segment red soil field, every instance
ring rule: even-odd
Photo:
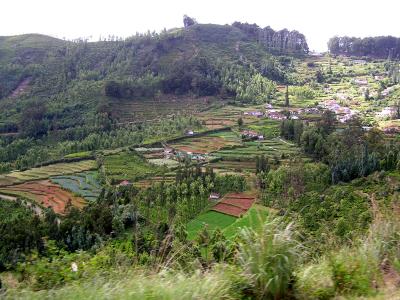
[[[239,217],[246,213],[246,210],[236,206],[223,203],[217,203],[212,209],[212,210],[223,213],[229,215],[237,217]]]
[[[225,198],[223,199],[222,199],[221,203],[224,203],[236,206],[241,208],[247,210],[251,207],[254,202],[254,197],[253,199],[249,199],[241,198],[243,199],[235,198]]]
[[[255,201],[255,197],[249,195],[243,194],[235,194],[227,194],[223,199],[212,208],[212,210],[233,216],[239,217],[246,213],[251,206],[252,206]]]
[[[85,206],[86,202],[83,198],[74,196],[69,192],[64,190],[59,186],[53,183],[48,180],[44,180],[40,181],[34,181],[12,186],[9,186],[2,189],[3,191],[7,191],[24,196],[36,202],[44,207],[49,207],[53,209],[56,213],[61,214],[65,214],[65,209],[68,203],[75,207],[80,208]]]

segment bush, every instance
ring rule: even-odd
[[[276,219],[271,222],[265,223],[261,230],[257,232],[250,228],[244,228],[241,232],[240,236],[238,260],[244,272],[249,279],[252,285],[254,295],[260,299],[281,299],[290,294],[290,287],[294,278],[293,273],[299,261],[302,250],[302,246],[295,238],[293,229],[291,224],[285,225]]]

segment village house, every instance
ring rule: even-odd
[[[244,115],[248,115],[257,117],[259,118],[263,116],[264,115],[263,112],[257,111],[252,111],[248,112],[244,112]]]
[[[174,154],[174,149],[169,147],[165,147],[167,148],[164,148],[164,157],[167,159],[171,158]]]
[[[381,95],[384,97],[388,96],[395,88],[394,86],[390,87],[389,87],[382,91]]]
[[[216,200],[220,199],[220,194],[216,193],[211,193],[209,197],[209,200]]]
[[[117,185],[118,187],[123,186],[130,186],[132,183],[131,182],[127,180],[124,180],[122,181]]]
[[[396,109],[393,107],[386,107],[382,109],[382,111],[376,113],[376,115],[378,118],[385,119],[392,118],[396,113]]]
[[[190,136],[194,135],[194,131],[190,130],[189,129],[186,133],[186,135]]]
[[[354,79],[353,82],[354,84],[359,85],[368,85],[368,81],[365,79]]]
[[[241,134],[243,138],[247,138],[254,139],[263,140],[264,138],[264,136],[260,134],[255,131],[247,130],[243,131],[242,130]]]
[[[270,119],[278,120],[282,120],[286,119],[286,116],[284,115],[280,112],[276,110],[270,110],[266,112],[266,117]]]
[[[361,59],[358,59],[351,61],[355,64],[359,64],[363,65],[366,64],[366,61]]]

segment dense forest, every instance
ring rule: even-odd
[[[367,57],[389,59],[400,59],[400,39],[392,36],[385,36],[373,37],[361,38],[342,36],[344,37],[337,37],[337,36],[330,39],[328,43],[328,48],[330,52],[335,55],[360,56],[359,57],[365,56]]]

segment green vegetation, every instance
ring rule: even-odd
[[[59,163],[41,167],[35,168],[30,169],[25,171],[15,171],[11,172],[5,176],[1,177],[0,176],[0,180],[5,179],[9,179],[15,182],[20,182],[34,180],[49,178],[51,176],[66,174],[71,174],[84,171],[90,170],[96,168],[96,162],[93,160],[83,160],[83,161],[68,163]]]
[[[63,188],[72,192],[77,195],[81,196],[87,200],[92,201],[96,200],[100,194],[101,190],[101,187],[96,178],[98,177],[98,173],[92,172],[86,172],[82,173],[77,173],[72,175],[64,176],[57,176],[49,178],[51,181],[58,184]]]
[[[254,204],[243,217],[236,219],[236,221],[223,229],[223,234],[228,238],[232,239],[235,235],[239,234],[240,230],[244,228],[251,228],[257,231],[268,221],[269,213],[268,209],[266,207],[256,204]]]
[[[223,229],[233,224],[236,220],[236,218],[232,216],[226,215],[225,214],[213,211],[209,211],[198,216],[187,224],[188,238],[193,240],[202,229],[205,225],[209,231],[212,232],[218,228]]]
[[[142,158],[138,156],[135,152],[125,151],[117,154],[105,156],[104,161],[105,174],[111,181],[116,182],[125,180],[136,181],[158,173],[162,170],[160,167],[156,167],[151,165]]]

